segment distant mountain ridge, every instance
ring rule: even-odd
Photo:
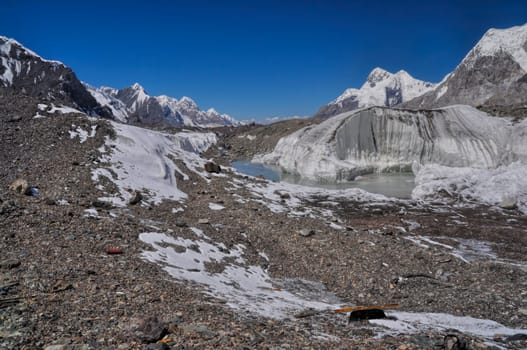
[[[160,124],[172,126],[199,126],[203,127],[224,126],[232,126],[240,124],[235,119],[226,114],[221,114],[212,108],[206,111],[200,110],[196,103],[190,98],[185,96],[179,100],[165,95],[157,96],[150,96],[140,84],[136,83],[131,86],[119,90],[107,87],[102,87],[97,89],[86,84],[85,85],[88,90],[97,100],[102,105],[111,108],[118,121],[145,124]]]
[[[151,97],[145,92],[144,88],[137,83],[129,87],[119,90],[106,87],[96,88],[80,81],[72,70],[61,62],[44,59],[15,40],[0,35],[0,92],[12,94],[22,94],[38,98],[42,100],[71,107],[90,115],[113,119],[125,123],[132,123],[152,125],[209,127],[240,124],[228,114],[221,114],[212,108],[203,112],[192,99],[185,97],[179,100],[166,96]]]
[[[434,89],[435,84],[419,80],[414,78],[403,69],[394,74],[387,71],[381,68],[374,68],[360,89],[352,88],[346,89],[343,94],[328,104],[322,107],[315,113],[314,117],[318,117],[327,118],[345,112],[372,106],[396,106],[401,104]]]

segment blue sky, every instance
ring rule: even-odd
[[[104,85],[120,88],[139,82],[151,95],[190,96],[203,108],[214,107],[241,120],[293,115],[311,115],[322,105],[337,97],[347,87],[360,87],[370,71],[378,66],[393,72],[404,69],[416,78],[436,82],[453,69],[489,27],[503,28],[527,23],[527,1],[402,1],[340,1],[334,0],[268,1],[134,1],[79,1],[1,0],[0,34],[16,39],[45,58],[59,60],[72,67],[80,79],[96,86]]]

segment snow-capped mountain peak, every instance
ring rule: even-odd
[[[506,29],[489,29],[480,40],[473,49],[469,52],[465,58],[465,63],[474,63],[477,58],[483,56],[493,56],[501,52],[506,52],[520,65],[523,70],[527,72],[527,23],[521,26],[517,26]]]
[[[434,84],[419,80],[414,78],[403,69],[394,74],[378,67],[371,71],[366,80],[360,89],[352,88],[348,88],[338,97],[327,105],[322,107],[315,115],[321,117],[329,117],[344,112],[371,106],[395,106],[432,90],[435,86]]]
[[[196,103],[190,98],[186,96],[183,96],[178,102],[178,104],[182,107],[192,109],[198,109],[198,107]]]
[[[219,114],[214,108],[210,108],[205,112],[210,115],[215,115]]]
[[[145,91],[144,87],[140,85],[140,84],[136,82],[137,83],[134,83],[131,87],[133,90],[142,91],[144,92]]]
[[[393,74],[379,67],[377,67],[371,71],[367,78],[366,84],[367,83],[371,85],[372,83],[373,85],[377,83],[390,78],[393,77]]]

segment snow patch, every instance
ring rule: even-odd
[[[111,122],[116,134],[115,140],[107,138],[105,145],[112,151],[103,156],[101,161],[111,164],[106,168],[100,168],[93,171],[92,179],[97,182],[101,177],[105,177],[117,185],[119,193],[111,197],[100,198],[120,206],[124,206],[131,198],[130,190],[137,190],[149,197],[154,204],[159,204],[163,199],[180,200],[186,199],[187,195],[177,188],[176,173],[182,174],[184,180],[189,178],[172,160],[177,159],[183,161],[188,168],[204,177],[205,173],[197,169],[203,167],[205,161],[198,156],[217,140],[214,133],[186,132],[186,131],[173,134],[165,133],[127,125]]]
[[[447,86],[446,84],[442,86],[439,90],[437,94],[436,99],[437,100],[441,97],[446,93],[448,89],[448,84]]]
[[[209,209],[218,211],[221,210],[225,209],[225,207],[219,204],[215,203],[209,203],[208,205]]]
[[[70,140],[76,137],[79,137],[80,141],[80,143],[82,143],[86,142],[88,138],[92,138],[95,136],[96,132],[97,125],[92,125],[91,127],[91,131],[89,132],[83,129],[79,126],[73,131],[69,131],[70,136]],[[75,124],[71,126],[75,127]]]
[[[442,313],[421,313],[399,312],[387,312],[387,315],[395,317],[397,319],[385,319],[369,320],[371,324],[384,327],[384,330],[381,336],[402,334],[424,333],[428,331],[445,331],[450,329],[454,329],[462,333],[465,333],[491,340],[498,335],[505,336],[509,336],[521,333],[527,333],[527,329],[514,329],[506,327],[492,320],[480,319],[467,316],[458,316]]]
[[[340,307],[339,303],[333,303],[337,298],[329,294],[326,299],[319,294],[315,296],[299,295],[294,291],[286,291],[283,287],[277,288],[266,271],[259,266],[249,265],[243,257],[245,247],[239,244],[227,249],[224,244],[211,242],[207,236],[203,236],[201,240],[194,240],[172,237],[162,233],[152,232],[146,232],[139,235],[140,240],[152,246],[153,250],[143,252],[142,256],[145,260],[159,264],[177,280],[195,282],[203,286],[205,294],[224,299],[229,307],[246,312],[248,316],[256,314],[260,316],[276,319],[291,317],[294,313],[310,308],[317,310],[328,310]],[[206,266],[211,263],[218,263],[225,266],[220,273],[208,272]],[[282,281],[284,286],[291,285],[288,281]]]
[[[75,113],[86,114],[74,108],[66,106],[63,106],[57,107],[53,104],[52,103],[50,110],[47,112],[51,113],[55,113],[58,112],[62,114]]]

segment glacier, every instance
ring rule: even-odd
[[[470,106],[456,105],[439,109],[427,110],[411,110],[382,107],[372,107],[342,114],[329,119],[318,125],[305,127],[279,140],[272,153],[254,156],[253,161],[278,166],[285,172],[318,182],[350,181],[361,175],[377,172],[415,172],[417,188],[412,193],[413,198],[432,198],[440,187],[447,187],[454,183],[460,183],[458,189],[471,187],[464,193],[484,202],[495,204],[506,196],[514,195],[521,204],[524,193],[527,201],[527,183],[513,174],[527,174],[527,120],[516,124],[505,118],[493,117]],[[508,190],[505,184],[499,188],[504,190],[494,195],[485,195],[486,191],[494,189],[493,184],[502,183],[496,177],[507,178],[507,174],[515,182],[516,190]],[[470,181],[466,180],[468,172],[474,178]],[[478,176],[481,182],[476,184]]]

